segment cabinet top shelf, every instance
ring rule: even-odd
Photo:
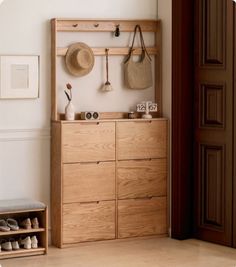
[[[145,19],[141,20],[133,20],[111,19],[105,19],[107,20],[101,19],[65,19],[61,18],[57,19],[55,18],[51,20],[56,26],[56,31],[61,32],[71,31],[74,32],[78,31],[85,32],[109,32],[114,31],[115,27],[118,26],[121,32],[133,32],[135,25],[139,24],[142,28],[142,31],[147,32],[157,32],[157,27],[160,23],[160,20],[149,20]]]
[[[69,124],[74,123],[72,124],[81,123],[95,123],[110,122],[140,122],[138,123],[144,122],[161,121],[165,120],[163,121],[169,120],[166,118],[160,118],[144,119],[138,118],[140,119],[109,119],[91,120],[80,120],[82,119],[70,121],[64,120],[54,120],[51,122],[65,124]]]

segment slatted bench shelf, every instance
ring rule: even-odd
[[[0,200],[0,219],[15,218],[18,222],[25,218],[31,218],[37,217],[39,221],[39,229],[26,229],[20,228],[19,230],[15,231],[4,232],[0,231],[0,244],[2,240],[8,240],[12,239],[17,240],[22,237],[23,238],[27,236],[31,236],[36,235],[38,240],[39,247],[35,249],[22,249],[22,248],[18,250],[6,251],[2,249],[0,252],[0,260],[2,259],[18,257],[38,255],[46,254],[48,247],[48,215],[47,206],[40,202],[34,200],[26,199],[19,199],[15,200]]]

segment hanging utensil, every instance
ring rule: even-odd
[[[103,85],[101,90],[105,92],[112,91],[113,89],[111,83],[109,81],[109,70],[108,55],[109,49],[107,48],[105,49],[106,57],[106,81],[104,85]]]

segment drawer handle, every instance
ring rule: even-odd
[[[152,120],[144,120],[146,121],[141,120],[139,121],[133,121],[136,123],[152,123]]]
[[[134,200],[150,200],[154,197],[152,196],[148,196],[144,197],[137,198]]]
[[[96,164],[97,165],[103,163],[100,161],[96,161],[98,162],[80,162],[77,164],[84,165],[95,165]],[[78,163],[73,163],[76,164]]]
[[[99,125],[101,123],[99,122],[93,122],[89,121],[88,124],[89,125]]]
[[[90,201],[86,202],[80,202],[80,205],[84,205],[93,204],[98,204],[101,202],[99,201]]]

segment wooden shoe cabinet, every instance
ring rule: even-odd
[[[134,119],[127,119],[127,112],[106,112],[100,113],[100,120],[88,121],[81,120],[81,114],[76,114],[76,121],[64,121],[65,115],[59,113],[59,84],[60,74],[58,68],[59,58],[66,55],[68,47],[60,47],[60,34],[76,34],[78,43],[78,33],[96,34],[97,38],[99,33],[112,34],[118,26],[121,32],[133,34],[135,25],[139,24],[144,32],[153,34],[154,44],[146,49],[153,59],[155,99],[159,108],[156,117],[161,117],[162,113],[161,66],[161,20],[88,20],[66,19],[51,19],[51,37],[52,41],[51,54],[51,107],[52,129],[51,160],[51,177],[52,243],[59,248],[80,242],[152,235],[167,235],[167,160],[168,120],[163,118],[155,118],[147,120],[138,118]],[[126,56],[129,51],[129,46],[114,47],[114,44],[109,46],[91,48],[95,56],[105,56],[106,48],[109,48],[109,56]],[[142,53],[141,49],[136,47],[134,52],[137,56]]]
[[[54,122],[52,127],[52,241],[54,245],[61,247],[79,242],[151,235],[167,235],[167,119],[135,120],[124,120],[102,120],[94,122],[82,121],[67,122],[67,121]]]
[[[39,221],[39,229],[24,229],[20,227],[20,229],[16,231],[2,232],[0,230],[0,240],[18,240],[27,236],[36,236],[38,240],[38,248],[32,249],[27,249],[21,248],[18,250],[7,251],[1,250],[0,255],[0,260],[3,259],[9,258],[29,256],[38,255],[42,255],[47,253],[48,245],[48,234],[47,211],[47,207],[36,208],[30,209],[32,208],[22,208],[18,210],[17,209],[8,211],[1,211],[1,200],[0,203],[0,219],[14,218],[19,222],[25,218],[33,218],[37,217]]]

